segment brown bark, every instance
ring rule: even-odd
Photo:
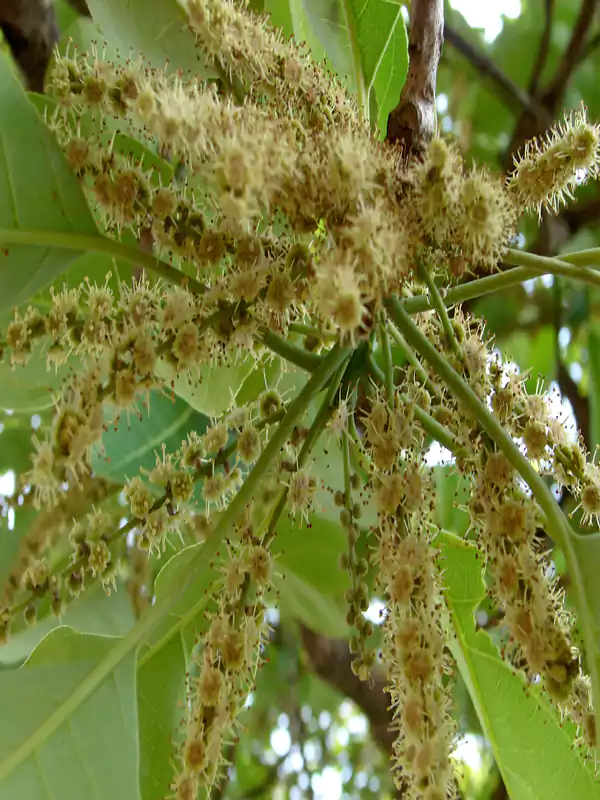
[[[435,133],[436,123],[435,107],[437,70],[442,51],[444,18],[443,13],[443,0],[412,0],[411,6],[409,48],[409,68],[398,106],[389,115],[386,140],[393,144],[402,144],[407,155],[411,153],[417,155],[423,151]]]

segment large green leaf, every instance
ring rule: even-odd
[[[42,640],[49,633],[64,624],[76,632],[101,636],[120,636],[125,634],[135,622],[129,596],[122,584],[118,584],[118,591],[113,591],[109,597],[98,582],[84,590],[79,598],[68,604],[60,621],[48,612],[33,627],[26,627],[12,634],[8,642],[0,648],[0,663],[17,663],[23,661]]]
[[[380,130],[385,131],[389,114],[398,102],[406,76],[408,64],[407,36],[400,6],[392,0],[302,0],[304,9],[312,28],[338,73],[348,77],[350,87],[357,92],[360,105],[365,111],[369,109],[371,96],[374,91],[378,108],[377,122]]]
[[[0,50],[0,231],[43,229],[47,231],[84,234],[96,234],[96,228],[77,180],[70,170],[57,144],[26,96],[15,74],[9,58],[4,50]],[[0,311],[24,302],[64,271],[75,257],[74,251],[58,247],[23,245],[3,246],[0,252]]]
[[[313,59],[317,62],[323,62],[325,58],[325,51],[319,39],[315,36],[303,7],[303,0],[265,0],[264,11],[270,14],[272,24],[281,28],[287,37],[293,35],[297,42],[304,42],[308,47]]]
[[[292,521],[286,517],[279,522],[272,550],[276,558],[274,582],[279,594],[279,603],[283,611],[298,619],[314,630],[330,636],[343,637],[348,635],[348,627],[345,621],[344,591],[349,587],[348,573],[338,567],[339,554],[347,550],[347,537],[341,526],[318,517],[312,518],[310,527]]]
[[[155,656],[140,667],[138,673],[138,703],[140,750],[140,791],[142,800],[161,800],[168,795],[174,772],[173,755],[173,741],[180,726],[185,692],[186,661],[181,637],[173,637]]]
[[[152,0],[151,6],[144,0],[88,0],[87,5],[95,22],[107,40],[116,45],[120,45],[126,53],[132,50],[155,68],[164,68],[167,63],[172,71],[181,70],[185,78],[206,77],[209,72],[195,45],[194,36],[187,25],[187,19],[182,5],[176,0]]]
[[[502,775],[511,800],[538,800],[542,798],[581,798],[587,800],[600,797],[600,783],[595,781],[592,767],[573,746],[574,728],[567,720],[563,722],[537,686],[525,686],[524,679],[501,659],[487,632],[476,629],[474,614],[485,593],[480,564],[474,547],[452,535],[444,533],[439,536],[437,542],[441,548],[441,561],[444,571],[445,592],[454,635],[453,652]]]
[[[296,523],[284,515],[277,526],[277,531],[272,547],[273,552],[276,556],[276,571],[285,575],[290,571],[322,593],[341,597],[349,585],[348,573],[338,567],[338,560],[341,553],[347,550],[347,535],[340,525],[316,516],[311,518],[311,527]]]
[[[115,426],[109,422],[109,427],[102,440],[104,452],[96,451],[93,457],[93,468],[97,475],[120,481],[124,481],[138,474],[141,468],[152,469],[156,463],[156,456],[161,455],[163,443],[168,454],[177,450],[190,432],[195,431],[202,435],[207,426],[209,420],[178,398],[174,398],[158,393],[152,393],[149,403],[149,410],[140,403],[141,410],[139,416],[134,413],[129,415],[123,413]],[[108,419],[112,421],[113,413],[109,408],[107,412]]]
[[[3,672],[0,681],[0,702],[3,713],[3,723],[0,727],[0,798],[35,800],[80,800],[85,797],[118,800],[136,800],[139,796],[137,766],[138,758],[135,674],[135,658],[133,653],[128,655],[103,679],[95,679],[97,666],[114,647],[114,639],[79,634],[63,626],[46,637],[22,668]]]

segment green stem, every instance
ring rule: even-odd
[[[600,287],[600,272],[575,263],[569,263],[565,260],[537,255],[523,251],[515,250],[510,250],[504,257],[504,262],[513,266],[528,267],[537,270],[539,275],[548,274],[556,275],[577,281]]]
[[[398,393],[400,401],[407,406],[411,406],[416,417],[425,431],[442,445],[456,456],[461,454],[462,450],[454,440],[451,435],[442,425],[423,409],[418,406],[403,393]],[[370,354],[368,358],[369,369],[379,382],[383,382],[384,377],[383,373]],[[412,356],[416,359],[414,352],[405,344],[407,355],[412,352]]]
[[[264,346],[284,359],[309,372],[314,372],[323,361],[323,357],[316,354],[310,353],[302,348],[289,342],[282,337],[270,330],[266,330],[260,336],[260,340]]]
[[[367,482],[372,471],[372,465],[370,459],[363,446],[356,424],[354,413],[349,416],[348,423],[349,433],[350,457],[356,472],[361,476],[363,483]],[[368,465],[365,468],[364,464]]]
[[[335,340],[335,334],[329,333],[324,333],[315,327],[304,323],[294,322],[289,325],[289,331],[292,333],[296,333],[304,336],[311,337],[320,341],[325,340]]]
[[[456,353],[460,352],[459,344],[445,305],[438,288],[434,280],[430,269],[426,266],[422,264],[418,267],[418,275],[425,283],[429,292],[430,305],[435,309],[440,320],[446,336],[448,346]]]
[[[229,77],[227,71],[219,58],[213,58],[213,65],[216,73],[223,85],[235,98],[238,105],[243,106],[246,98],[246,92],[239,78],[236,76]]]
[[[424,430],[441,445],[451,452],[454,456],[458,457],[463,454],[463,450],[454,439],[449,431],[443,426],[433,417],[423,409],[412,401],[404,394],[400,394],[400,400],[407,406],[411,407],[416,418]]]
[[[303,467],[311,451],[325,427],[333,411],[332,405],[346,369],[349,353],[333,377],[326,395],[312,424],[309,429],[297,459],[298,470]],[[277,523],[286,505],[288,492],[286,487],[282,492],[271,516],[264,542],[267,547],[274,537]]]
[[[384,383],[386,390],[388,403],[392,408],[394,396],[393,361],[389,333],[385,319],[381,319],[379,327],[384,366]]]
[[[186,287],[195,293],[202,294],[206,291],[205,285],[198,281],[188,276],[180,270],[150,254],[146,253],[140,249],[131,247],[109,237],[80,234],[60,231],[34,230],[0,229],[0,245],[28,245],[64,248],[84,252],[98,252],[126,261],[136,266],[154,273],[171,283]]]
[[[466,411],[495,442],[528,485],[545,516],[548,534],[564,552],[572,583],[572,588],[588,660],[588,667],[591,675],[596,721],[600,713],[600,676],[598,660],[596,656],[595,621],[586,593],[582,567],[578,557],[570,524],[555,500],[550,489],[542,477],[521,452],[511,437],[459,374],[452,367],[412,320],[395,296],[386,301],[386,305],[396,324],[409,343],[435,370]]]
[[[591,267],[600,267],[600,248],[593,248],[566,254],[560,254],[560,260],[573,264]]]
[[[432,380],[412,349],[408,345],[406,341],[390,320],[389,324],[392,335],[402,350],[404,355],[415,371],[415,373],[424,386],[435,398],[441,398],[442,394],[440,389]]]
[[[442,299],[447,308],[457,304],[481,297],[522,283],[539,276],[539,270],[525,267],[518,267],[461,284],[445,292]],[[429,295],[425,294],[403,299],[402,303],[406,311],[411,314],[419,313],[433,309]]]
[[[352,493],[351,482],[350,455],[350,437],[348,431],[343,431],[342,440],[343,470],[344,476],[344,503],[346,508],[350,511],[352,506],[351,499],[351,491]]]

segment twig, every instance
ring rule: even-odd
[[[396,732],[390,729],[392,717],[389,707],[389,700],[385,690],[386,680],[375,673],[371,683],[360,681],[353,673],[351,667],[352,658],[346,640],[331,639],[316,633],[303,626],[301,630],[302,640],[310,660],[314,672],[343,694],[355,702],[369,720],[374,739],[387,753],[392,754]]]
[[[584,62],[600,44],[600,33],[596,33],[587,43],[581,51],[577,60],[578,65]]]
[[[545,0],[545,21],[544,30],[541,38],[537,57],[531,74],[529,86],[529,93],[533,98],[537,95],[541,76],[545,67],[549,51],[553,18],[554,6],[554,0]]]
[[[571,234],[575,233],[581,228],[591,223],[596,223],[600,217],[600,197],[595,197],[586,202],[580,203],[576,206],[572,208],[568,208],[561,213],[561,218],[565,220],[569,227]]]
[[[556,378],[561,395],[568,399],[573,409],[578,428],[586,444],[590,447],[590,407],[587,398],[581,395],[578,386],[569,373],[562,359],[560,350],[559,335],[562,324],[562,288],[559,280],[555,279],[553,286],[553,305],[554,317],[553,321],[556,369]]]
[[[391,113],[388,120],[386,140],[391,143],[403,144],[405,153],[418,154],[423,151],[435,132],[436,126],[435,103],[437,70],[443,43],[443,0],[412,0],[410,20],[409,55],[409,68],[398,106]]]
[[[574,70],[579,62],[581,54],[585,47],[588,32],[592,24],[594,15],[599,5],[599,0],[582,0],[579,16],[572,31],[571,38],[563,55],[556,69],[554,76],[542,97],[542,103],[551,115],[555,115],[564,95],[568,83]]]
[[[513,108],[519,107],[523,110],[533,115],[543,126],[547,126],[551,121],[547,112],[536,99],[520,87],[506,75],[485,55],[479,51],[459,33],[446,23],[444,30],[445,41],[466,57],[478,71],[495,83],[500,90],[503,98],[507,105]]]

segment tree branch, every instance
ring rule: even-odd
[[[588,33],[592,24],[594,15],[599,6],[599,0],[582,0],[579,16],[572,31],[571,38],[556,70],[554,77],[543,94],[542,99],[543,104],[550,114],[555,116],[560,105],[568,83],[574,70],[579,62],[581,54],[585,47]]]
[[[375,676],[374,680],[370,683],[360,681],[353,673],[351,667],[352,658],[346,641],[327,638],[302,626],[301,632],[303,644],[309,657],[313,671],[343,694],[355,702],[369,721],[374,739],[390,756],[393,751],[393,745],[396,735],[394,731],[390,731],[392,716],[389,708],[388,697],[384,688],[386,684],[383,676]]]
[[[592,223],[597,223],[600,219],[600,195],[563,211],[561,216],[566,222],[570,230],[571,234],[577,232],[580,228]]]
[[[43,92],[44,75],[53,49],[58,39],[59,34],[53,4],[50,0],[1,0],[0,5],[0,27],[15,59],[21,69],[26,81],[28,89],[38,92]]]
[[[545,21],[544,30],[541,38],[537,56],[530,79],[529,88],[529,93],[533,98],[537,95],[541,76],[543,72],[548,56],[551,37],[554,7],[554,0],[545,0]]]
[[[406,153],[418,154],[422,152],[435,133],[436,126],[435,103],[437,70],[443,44],[443,0],[412,0],[411,7],[409,49],[409,68],[406,82],[403,88],[398,106],[391,113],[388,120],[386,141],[403,145]]]
[[[462,55],[481,73],[496,85],[503,99],[509,107],[526,111],[542,121],[545,127],[551,121],[546,111],[534,97],[520,87],[500,70],[486,55],[481,52],[450,26],[446,24],[444,30],[445,41],[458,51]]]

